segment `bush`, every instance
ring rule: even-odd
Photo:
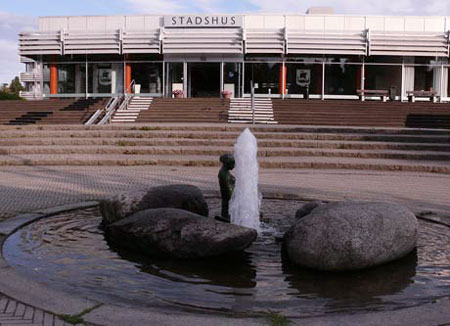
[[[0,91],[0,100],[24,100],[18,95],[13,93],[5,92]]]

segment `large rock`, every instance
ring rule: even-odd
[[[110,240],[121,246],[153,256],[181,258],[182,259],[214,256],[245,249],[256,239],[257,234],[255,230],[236,225],[220,222],[194,214],[184,210],[169,208],[161,208],[142,211],[112,224],[107,227],[107,233]]]
[[[299,219],[309,214],[316,208],[320,206],[324,205],[324,203],[316,200],[305,204],[299,209],[296,212],[295,216],[298,220]]]
[[[142,210],[157,208],[177,208],[182,209],[204,216],[208,217],[208,206],[201,191],[198,187],[190,185],[170,185],[168,186],[162,186],[132,191],[121,194],[100,202],[100,208],[103,218],[104,224],[108,225]]]
[[[416,247],[418,236],[418,223],[415,215],[406,208],[395,204],[385,203],[339,202],[320,206],[316,208],[309,214],[297,221],[295,225],[284,235],[284,249],[289,258],[293,263],[298,265],[321,270],[332,270],[337,271],[362,269],[378,265],[404,257]]]

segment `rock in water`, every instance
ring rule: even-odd
[[[242,250],[250,246],[257,236],[257,232],[249,228],[217,221],[183,210],[170,208],[161,208],[141,211],[108,226],[107,231],[109,239],[118,245],[153,256],[178,258],[183,259],[209,257]]]
[[[378,265],[402,258],[412,251],[417,246],[418,234],[418,222],[414,214],[406,208],[395,204],[387,203],[345,202],[339,202],[320,206],[314,209],[311,213],[300,219],[296,223],[284,236],[284,250],[291,261],[298,265],[321,270],[340,271],[362,269]]]
[[[320,206],[324,205],[324,203],[316,200],[305,204],[299,209],[296,212],[295,216],[298,220],[299,219],[309,214],[316,208]]]
[[[201,191],[198,187],[190,185],[170,185],[168,186],[160,186],[147,189],[132,191],[121,194],[100,202],[100,208],[103,218],[104,224],[107,225],[115,222],[142,210],[157,208],[177,208],[182,209],[204,216],[208,217],[208,206]]]

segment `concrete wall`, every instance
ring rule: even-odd
[[[245,28],[256,28],[279,29],[284,28],[300,30],[324,30],[351,31],[369,29],[379,31],[416,32],[444,32],[450,30],[450,17],[436,17],[426,16],[422,17],[410,16],[355,16],[333,15],[245,15],[243,18],[243,24]],[[62,29],[78,31],[108,31],[120,29],[131,31],[143,31],[157,29],[163,26],[163,16],[155,15],[131,15],[129,16],[78,16],[56,17],[42,17],[39,19],[40,31],[56,31]]]

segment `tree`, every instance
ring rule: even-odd
[[[20,82],[19,77],[16,76],[11,82],[10,86],[9,87],[10,92],[15,94],[18,95],[19,95],[20,91],[24,91],[25,89]]]

